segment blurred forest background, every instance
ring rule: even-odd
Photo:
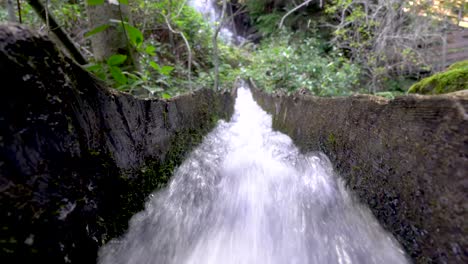
[[[199,0],[1,0],[0,21],[22,23],[49,35],[81,64],[112,87],[138,96],[167,98],[198,88],[230,88],[237,78],[251,78],[261,87],[267,90],[288,93],[307,93],[320,96],[340,96],[361,93],[370,93],[390,98],[410,92],[433,94],[445,93],[468,88],[468,2],[463,0],[428,1],[374,0]],[[215,9],[214,14],[197,12],[196,6]],[[65,43],[67,38],[72,45]]]

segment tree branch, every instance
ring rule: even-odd
[[[54,17],[47,13],[42,3],[38,0],[27,0],[27,1],[44,22],[47,23],[47,20],[50,26],[50,30],[54,33],[77,63],[82,65],[87,64],[87,61],[62,28],[59,26]]]
[[[214,90],[218,90],[219,88],[219,61],[217,39],[219,33],[223,25],[223,23],[227,7],[227,0],[223,0],[223,4],[221,16],[212,38],[213,50],[213,59],[214,69],[215,71]]]
[[[19,22],[21,25],[22,21],[21,8],[21,5],[20,0],[17,0],[17,4],[18,14]]]
[[[189,43],[183,32],[174,30],[171,25],[169,20],[167,16],[161,13],[160,13],[165,19],[167,25],[169,29],[169,30],[175,34],[179,34],[183,39],[187,48],[188,54],[188,71],[189,89],[193,91],[191,76],[192,56],[191,48]]]
[[[298,10],[304,6],[308,5],[309,3],[313,1],[314,0],[308,0],[306,1],[292,9],[285,14],[282,18],[279,25],[280,30],[283,26],[284,21],[286,17],[287,17],[291,14]]]

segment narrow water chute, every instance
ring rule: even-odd
[[[367,208],[360,205],[349,195],[342,182],[333,172],[332,166],[326,157],[319,153],[301,154],[288,136],[272,130],[272,118],[257,105],[248,89],[240,87],[235,106],[235,112],[231,122],[220,121],[218,125],[190,155],[176,171],[168,186],[152,195],[144,210],[132,218],[128,232],[121,238],[110,242],[100,250],[99,263],[191,263],[223,263],[228,264],[281,263],[408,263],[407,258],[399,245],[391,235],[383,230]]]

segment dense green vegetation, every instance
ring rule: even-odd
[[[210,87],[213,82],[212,68],[213,64],[211,59],[213,30],[203,16],[182,0],[172,0],[150,1],[145,0],[127,1],[118,1],[122,4],[130,3],[133,23],[123,21],[129,44],[133,46],[137,53],[139,69],[135,71],[127,71],[125,65],[128,56],[124,54],[115,54],[102,61],[96,61],[93,55],[90,38],[104,32],[112,25],[99,25],[95,27],[89,25],[86,9],[86,5],[97,5],[102,4],[103,0],[71,1],[51,0],[48,9],[50,13],[66,31],[89,61],[85,67],[92,72],[118,90],[125,91],[144,96],[160,96],[166,98],[186,92],[191,88]],[[219,41],[221,79],[225,87],[229,87],[235,79],[225,79],[234,75],[226,73],[237,66],[242,59],[239,49]],[[45,33],[49,33],[46,26],[25,1],[21,1],[21,19],[23,23]],[[188,66],[189,54],[183,38],[187,39],[191,54],[191,67],[190,72]],[[7,10],[2,8],[0,12],[0,20],[7,21]],[[189,73],[191,77],[191,84],[188,77]]]
[[[237,78],[250,78],[269,91],[279,90],[289,93],[299,90],[319,96],[339,96],[357,93],[371,93],[392,98],[396,95],[404,94],[412,84],[429,75],[437,72],[429,60],[430,55],[420,46],[428,41],[435,42],[428,37],[439,33],[449,20],[421,18],[420,13],[424,12],[436,17],[429,4],[413,5],[401,0],[377,1],[332,0],[328,1],[304,1],[300,3],[278,0],[227,0],[231,8],[230,16],[216,23],[235,24],[239,16],[247,17],[250,22],[242,25],[250,34],[258,36],[253,42],[247,41],[238,47],[217,39],[220,60],[219,65],[220,88],[230,88]],[[213,41],[214,30],[207,20],[184,0],[117,0],[121,5],[130,7],[131,19],[121,15],[119,19],[111,18],[107,24],[92,25],[88,8],[104,4],[104,0],[71,1],[50,0],[46,6],[47,12],[56,19],[89,61],[85,67],[114,88],[142,96],[156,96],[166,98],[194,89],[213,86],[216,77]],[[131,52],[118,52],[100,60],[93,51],[92,39],[113,29],[123,31]],[[434,93],[463,89],[457,82],[449,83],[464,77],[451,77],[466,74],[462,69],[436,75],[432,79],[441,79]],[[20,15],[22,22],[44,32],[48,32],[47,22],[42,22],[25,0],[21,0],[21,10]],[[0,20],[5,21],[10,17],[6,7],[0,10]],[[444,1],[444,5],[456,11],[458,1]],[[423,92],[427,91],[416,85],[411,88],[411,92]],[[128,65],[132,59],[136,60],[133,68]]]
[[[290,86],[283,84],[277,85],[277,79],[284,80],[289,78],[257,77],[264,84],[264,80],[273,79],[274,84],[270,88],[282,87],[288,90],[306,88],[314,94],[321,95],[336,95],[349,94],[354,92],[371,93],[392,98],[406,93],[411,85],[422,78],[440,71],[444,66],[438,65],[434,58],[442,56],[433,54],[437,50],[440,54],[442,47],[440,38],[444,36],[444,30],[457,24],[465,9],[459,1],[442,0],[438,7],[451,12],[439,12],[431,3],[393,0],[383,1],[364,1],[342,0],[321,1],[301,1],[243,0],[254,22],[254,26],[273,44],[268,50],[282,49],[284,42],[277,38],[278,25],[284,25],[283,29],[300,36],[290,41],[287,46],[299,54],[303,61],[288,61],[295,74]],[[335,89],[320,81],[309,69],[316,69],[316,61],[326,62],[335,65],[346,65],[330,70],[337,75],[332,78]],[[302,48],[297,48],[304,39],[316,38],[313,50],[307,51],[312,53],[318,49],[321,59],[305,58]],[[285,59],[277,55],[276,60],[260,60],[274,65],[280,65]],[[300,85],[301,78],[297,76],[313,77],[306,83],[315,83],[311,85]],[[308,4],[290,13],[303,2]],[[305,64],[311,63],[311,68],[300,67]],[[257,55],[264,54],[262,48]],[[337,62],[337,54],[342,54]],[[325,72],[326,79],[331,76]],[[258,77],[258,71],[253,73]],[[316,83],[320,88],[316,88]]]
[[[252,63],[246,67],[241,69],[239,75],[245,78],[252,78],[258,83],[260,87],[265,87],[268,91],[279,90],[283,90],[287,92],[293,92],[297,90],[304,90],[318,96],[347,95],[355,91],[354,88],[358,83],[360,70],[357,66],[352,64],[344,57],[342,53],[335,51],[328,52],[324,51],[321,40],[311,37],[299,40],[295,40],[293,35],[284,33],[277,36],[273,36],[265,40],[256,51],[252,54]]]

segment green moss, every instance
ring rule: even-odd
[[[279,115],[277,116],[273,116],[273,129],[280,131],[285,134],[290,135],[291,135],[294,133],[293,129],[284,122],[278,117]]]
[[[91,156],[99,156],[101,154],[100,151],[92,150],[90,150],[89,153]]]
[[[461,68],[467,68],[468,66],[468,60],[463,60],[465,61],[461,61],[453,64],[447,69],[450,70]]]
[[[408,93],[433,94],[441,94],[453,92],[468,89],[468,61],[464,61],[451,65],[448,70],[444,72],[438,73],[422,80],[411,87],[408,91]]]
[[[203,138],[216,124],[219,118],[217,114],[211,114],[204,117],[206,119],[199,122],[205,125],[195,128],[190,128],[177,132],[173,135],[163,159],[150,159],[146,161],[144,166],[137,171],[121,172],[118,178],[113,180],[112,188],[118,190],[119,196],[114,198],[115,203],[120,206],[111,211],[111,217],[107,216],[104,219],[113,219],[105,223],[107,233],[104,242],[106,242],[112,238],[117,237],[123,233],[128,227],[128,220],[136,213],[143,210],[144,202],[151,193],[166,186],[175,170],[183,161],[188,153],[201,142]]]
[[[334,134],[332,133],[330,133],[328,137],[328,143],[332,144],[330,145],[335,145],[336,143],[336,139]]]

